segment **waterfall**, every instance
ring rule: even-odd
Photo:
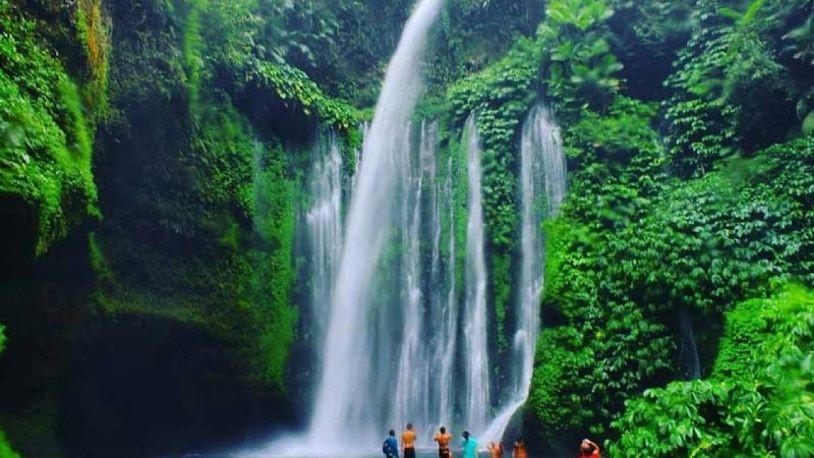
[[[449,217],[446,267],[447,271],[446,280],[447,284],[446,297],[441,297],[437,299],[444,304],[441,313],[435,316],[440,316],[440,323],[441,327],[436,351],[433,353],[437,355],[436,363],[439,373],[439,393],[437,426],[449,423],[453,417],[454,409],[454,379],[455,359],[457,343],[457,325],[458,311],[455,278],[455,261],[456,257],[455,240],[454,199],[453,192],[452,157],[447,162],[447,170],[442,194],[446,213]],[[438,288],[439,293],[444,291]]]
[[[697,347],[694,335],[691,315],[687,308],[682,306],[678,310],[678,317],[680,333],[680,351],[679,360],[681,361],[682,369],[687,380],[695,380],[701,377],[700,361]]]
[[[521,210],[519,278],[516,291],[514,332],[508,402],[492,423],[484,436],[486,440],[500,439],[514,414],[526,401],[532,376],[537,337],[540,326],[539,307],[543,286],[545,252],[541,229],[543,219],[556,214],[565,196],[566,186],[565,178],[566,172],[565,158],[559,129],[546,108],[538,104],[530,112],[523,125],[520,144],[520,172],[519,177]]]
[[[482,431],[487,427],[490,403],[489,363],[487,341],[487,316],[486,289],[487,285],[483,226],[484,226],[481,189],[481,147],[474,116],[470,116],[466,124],[465,131],[469,193],[468,202],[468,214],[465,268],[466,292],[463,313],[464,354],[463,358],[466,386],[464,418],[468,420],[467,427],[474,431]]]
[[[400,151],[409,140],[408,125],[420,88],[419,61],[427,40],[428,32],[440,12],[441,0],[421,0],[406,25],[396,51],[390,62],[372,123],[365,141],[358,175],[347,218],[345,240],[332,301],[323,357],[323,366],[310,429],[310,444],[321,447],[320,454],[343,453],[356,449],[370,450],[371,445],[379,442],[384,422],[381,411],[391,400],[388,383],[380,383],[378,378],[387,376],[390,368],[388,351],[401,317],[390,310],[381,310],[382,304],[371,302],[371,291],[375,284],[374,275],[382,259],[382,250],[394,227],[395,197]]]
[[[508,330],[512,333],[509,370],[504,380],[496,380],[490,364],[490,348],[485,226],[482,192],[482,149],[474,113],[464,127],[460,152],[438,162],[439,136],[436,121],[410,122],[419,89],[419,61],[429,28],[440,10],[441,0],[420,0],[391,62],[372,123],[361,126],[365,138],[352,175],[344,183],[342,158],[335,137],[329,137],[327,149],[316,159],[308,183],[312,201],[305,218],[312,255],[309,260],[313,316],[329,318],[317,335],[323,344],[319,359],[321,367],[308,434],[275,441],[261,456],[361,456],[374,451],[389,428],[401,430],[408,421],[417,425],[420,447],[431,447],[432,432],[441,424],[458,433],[467,428],[484,442],[500,438],[515,413],[528,396],[539,324],[539,304],[543,286],[544,246],[541,222],[556,213],[565,195],[565,163],[559,131],[545,107],[532,109],[522,128],[518,196],[521,211],[515,297]],[[343,223],[343,183],[350,192],[350,206]]]
[[[335,132],[330,132],[324,140],[319,142],[315,150],[316,159],[309,178],[309,191],[313,201],[305,216],[310,251],[311,311],[315,328],[315,343],[321,347],[325,332],[325,321],[321,318],[328,315],[330,301],[334,288],[334,280],[339,259],[342,242],[342,159]]]

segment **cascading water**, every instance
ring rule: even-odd
[[[331,132],[315,149],[316,159],[310,176],[309,191],[313,201],[305,216],[308,233],[308,241],[310,248],[311,309],[313,325],[316,329],[314,342],[321,347],[325,331],[325,322],[319,318],[328,315],[328,306],[334,290],[334,281],[341,251],[342,241],[342,157],[335,133]]]
[[[490,391],[487,328],[486,288],[487,284],[483,225],[484,227],[481,190],[481,147],[474,116],[470,116],[465,128],[466,147],[467,152],[469,195],[465,271],[466,289],[463,313],[464,355],[463,359],[465,384],[464,418],[468,420],[467,427],[474,431],[483,431],[487,426],[490,407]]]
[[[431,316],[444,311],[435,309],[443,305],[439,301],[437,292],[431,288],[427,291],[427,284],[440,284],[440,226],[437,193],[435,189],[435,166],[438,141],[436,124],[423,122],[421,126],[417,162],[412,149],[404,151],[400,181],[403,192],[402,204],[401,269],[401,310],[402,336],[399,348],[399,362],[394,397],[394,405],[389,424],[403,424],[411,421],[426,427],[440,415],[438,391],[433,382],[435,369],[439,366],[430,363],[433,357],[439,349],[434,337],[437,333],[435,322],[426,318],[426,309],[431,310]],[[430,239],[430,261],[427,267],[422,255],[422,247]]]
[[[444,183],[443,194],[447,215],[449,215],[446,269],[447,269],[447,289],[444,309],[440,315],[442,326],[438,347],[440,379],[439,414],[439,425],[453,418],[454,406],[454,367],[457,336],[457,320],[458,312],[456,291],[455,274],[456,245],[455,234],[454,207],[452,179],[452,157],[447,162],[447,175]]]
[[[490,377],[486,253],[481,183],[481,146],[474,114],[467,120],[462,139],[463,158],[453,155],[439,168],[437,123],[424,121],[415,129],[410,120],[419,88],[418,61],[430,26],[438,14],[442,0],[421,0],[405,29],[402,41],[392,60],[372,124],[363,126],[364,144],[348,182],[351,198],[346,222],[342,222],[343,186],[342,157],[334,136],[313,167],[309,189],[313,201],[306,215],[310,253],[313,316],[329,316],[327,324],[315,339],[324,341],[319,360],[322,368],[308,435],[276,442],[266,449],[276,456],[347,456],[372,452],[386,430],[412,422],[419,428],[419,446],[430,446],[431,432],[441,425],[471,431],[484,442],[500,438],[513,415],[527,397],[533,365],[543,275],[544,249],[540,225],[544,218],[555,214],[565,194],[565,163],[558,129],[544,107],[534,107],[524,125],[520,147],[521,242],[514,317],[510,372],[501,385]],[[459,217],[466,215],[466,240],[456,240]],[[465,243],[463,260],[458,245]],[[506,402],[495,406],[496,398]]]
[[[369,450],[369,444],[376,444],[385,419],[382,415],[383,407],[389,405],[388,384],[379,382],[389,371],[387,351],[394,336],[388,331],[401,319],[376,309],[370,295],[375,282],[374,275],[381,262],[382,249],[392,231],[399,156],[398,152],[408,140],[408,125],[420,87],[419,61],[430,29],[440,10],[442,0],[421,0],[406,25],[397,49],[389,65],[381,93],[364,147],[361,163],[347,219],[345,241],[338,272],[323,355],[324,362],[310,429],[310,444],[316,447],[319,454],[347,454],[349,450],[360,449]],[[319,450],[320,443],[331,448]],[[384,367],[372,363],[385,363]]]
[[[520,147],[520,164],[521,238],[519,272],[515,308],[515,333],[513,338],[511,377],[508,388],[509,394],[507,404],[493,421],[484,436],[486,440],[500,439],[515,412],[524,404],[528,394],[533,368],[535,347],[539,328],[539,307],[543,286],[544,263],[545,253],[540,225],[545,217],[555,216],[565,196],[566,186],[566,167],[560,132],[547,109],[538,104],[530,112],[523,126]]]
[[[691,314],[686,307],[679,307],[678,312],[678,318],[680,334],[680,349],[679,360],[680,360],[685,379],[690,380],[695,380],[701,378],[700,360],[693,330]]]

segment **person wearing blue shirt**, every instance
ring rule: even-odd
[[[464,431],[462,437],[463,435],[463,448],[464,458],[477,458],[477,448],[478,444],[476,439],[470,435],[469,431]]]
[[[384,441],[382,450],[384,454],[387,458],[398,458],[398,444],[395,435],[395,431],[391,429],[389,432],[389,437]]]

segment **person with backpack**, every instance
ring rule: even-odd
[[[391,429],[389,432],[389,436],[384,442],[382,446],[382,451],[386,458],[398,458],[398,445],[395,434],[395,431]]]

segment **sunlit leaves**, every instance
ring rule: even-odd
[[[603,0],[556,0],[549,3],[547,10],[547,17],[540,27],[538,33],[539,40],[549,60],[544,65],[544,79],[548,87],[548,94],[565,109],[573,110],[582,105],[601,106],[606,103],[609,95],[619,91],[621,81],[615,76],[623,67],[611,52],[608,40],[609,35],[604,22],[613,15],[613,9]]]

